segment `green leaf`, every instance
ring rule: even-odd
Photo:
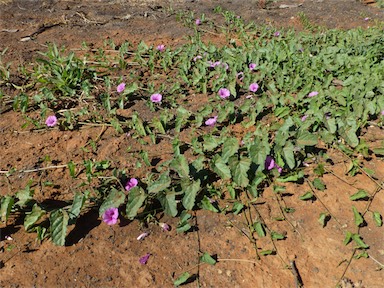
[[[344,245],[348,245],[352,240],[352,238],[353,234],[349,231],[347,231],[343,242]]]
[[[308,146],[313,146],[317,145],[318,141],[318,138],[316,134],[311,133],[307,131],[300,131],[297,137],[297,145]]]
[[[187,187],[183,188],[184,192],[184,196],[182,200],[182,203],[186,210],[192,210],[195,204],[196,198],[196,196],[200,189],[200,179],[196,180],[198,181],[191,181],[193,182],[188,181],[188,183]]]
[[[315,178],[312,183],[315,188],[321,191],[324,191],[326,187],[326,186],[323,181],[319,178]]]
[[[169,187],[171,183],[171,179],[168,175],[168,173],[164,173],[162,174],[161,174],[157,181],[153,182],[152,183],[148,185],[148,192],[149,194],[153,193],[155,194],[159,192],[164,190]]]
[[[299,199],[304,201],[313,199],[314,197],[313,193],[309,191],[299,197]]]
[[[143,204],[147,197],[146,192],[145,194],[144,190],[140,187],[137,186],[132,188],[129,192],[128,197],[128,201],[126,207],[126,217],[131,220],[136,216],[139,209]]]
[[[259,237],[265,237],[266,235],[265,229],[263,224],[261,222],[257,221],[258,222],[253,223],[253,227],[254,231],[256,231]]]
[[[291,173],[283,177],[280,177],[276,178],[276,181],[283,183],[288,182],[296,182],[304,177],[304,172],[300,170],[301,171],[294,171]]]
[[[371,150],[375,153],[373,154],[384,156],[384,148],[374,148]]]
[[[352,238],[358,246],[357,247],[357,248],[361,248],[365,249],[369,248],[369,245],[368,245],[362,240],[360,235],[358,234],[352,234]]]
[[[263,250],[258,253],[263,256],[272,255],[276,253],[274,250]]]
[[[322,212],[324,213],[321,213],[318,220],[320,224],[321,224],[323,228],[325,227],[330,216],[329,214]]]
[[[174,286],[180,286],[180,285],[185,283],[191,276],[192,275],[187,272],[185,272],[179,276],[174,282]]]
[[[356,208],[357,207],[352,206],[353,213],[354,215],[354,219],[355,225],[359,227],[361,225],[364,223],[364,220],[362,216],[358,211]]]
[[[203,138],[204,142],[203,143],[203,147],[205,151],[211,151],[213,150],[220,144],[217,138],[209,134],[208,135],[204,135]]]
[[[213,158],[211,164],[212,162],[212,170],[217,174],[223,179],[226,180],[231,178],[231,173],[230,169],[222,159],[219,155],[216,154]]]
[[[233,205],[232,210],[233,214],[237,215],[238,214],[239,214],[244,207],[244,205],[240,202],[234,202]]]
[[[228,138],[224,141],[221,156],[222,162],[227,163],[230,157],[234,155],[238,151],[239,147],[238,140],[235,138]]]
[[[1,221],[6,222],[10,214],[12,207],[14,203],[14,198],[10,196],[5,196],[1,198],[0,205],[1,203],[0,209]]]
[[[180,177],[181,178],[188,178],[189,176],[189,168],[187,159],[183,156],[185,155],[179,155],[173,159],[170,164],[170,168],[176,171]]]
[[[175,217],[177,214],[178,213],[177,208],[177,204],[175,198],[175,193],[173,192],[169,192],[164,195],[165,194],[159,194],[158,197],[157,197],[161,204],[166,214],[171,215],[169,216]]]
[[[203,252],[205,253],[200,257],[200,261],[206,263],[210,265],[215,265],[217,261],[209,254],[207,252]]]
[[[126,195],[122,192],[114,188],[112,188],[110,193],[108,195],[104,200],[99,209],[99,216],[101,217],[107,209],[112,208],[117,208],[122,204],[124,203]]]
[[[283,149],[283,154],[284,158],[290,169],[293,169],[295,166],[295,162],[294,151],[293,153],[294,148],[293,144],[290,142],[288,142]]]
[[[360,200],[369,198],[370,195],[364,190],[362,189],[359,190],[354,194],[349,197],[352,201]]]
[[[24,227],[27,232],[44,214],[45,216],[46,211],[42,210],[37,204],[34,204],[33,208],[32,206],[32,210],[30,213],[26,213],[26,215],[24,219]]]
[[[339,128],[340,134],[346,141],[350,146],[354,148],[355,147],[359,144],[359,140],[356,134],[356,129],[352,127],[344,127],[346,126]]]
[[[208,197],[204,195],[204,197],[201,202],[201,207],[202,209],[218,213],[220,211],[214,206],[213,206]]]
[[[192,216],[184,210],[183,210],[180,215],[180,220],[177,226],[176,231],[178,233],[186,232],[191,229],[191,225],[189,224],[189,220]]]
[[[67,212],[64,210],[60,209],[52,211],[49,218],[50,222],[50,228],[52,241],[55,245],[60,246],[64,246],[65,244],[65,240],[67,229],[68,222],[69,218]]]
[[[287,237],[285,235],[272,231],[271,234],[272,239],[279,240],[283,240]]]
[[[229,162],[230,169],[232,173],[234,182],[238,185],[242,187],[244,187],[248,186],[249,182],[248,175],[247,175],[249,168],[250,170],[251,163],[251,159],[245,157],[238,160],[237,157],[232,157]]]
[[[71,177],[74,178],[76,177],[75,169],[75,165],[71,159],[70,163],[69,161],[67,165],[68,166],[69,172]]]
[[[83,193],[77,192],[74,197],[74,198],[69,214],[70,219],[74,219],[78,217],[80,214],[85,202],[87,198]],[[125,201],[125,196],[124,199]],[[116,207],[118,207],[117,205]]]
[[[382,217],[380,213],[375,211],[376,212],[372,212],[373,219],[375,223],[375,224],[377,227],[381,227],[383,224],[383,222]]]
[[[14,204],[20,207],[23,207],[27,205],[28,203],[33,201],[33,198],[34,190],[30,190],[30,186],[28,185],[22,190],[18,191],[15,195],[15,197],[19,200]]]

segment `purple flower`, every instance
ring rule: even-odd
[[[145,265],[147,262],[151,254],[149,253],[145,254],[147,255],[142,256],[139,260],[140,264],[141,264]]]
[[[142,233],[137,237],[138,242],[139,241],[144,240],[144,238],[146,238],[149,234],[146,232]]]
[[[213,116],[215,117],[210,118],[205,121],[205,125],[210,126],[214,126],[216,124],[218,116]]]
[[[166,223],[159,223],[159,225],[163,230],[164,231],[170,231],[170,226]]]
[[[369,17],[365,17],[364,20],[365,21],[371,20],[370,19]]]
[[[107,209],[104,213],[102,217],[104,222],[108,225],[113,225],[117,223],[118,215],[118,209],[113,207],[108,209]]]
[[[56,125],[57,123],[57,117],[54,115],[50,115],[52,116],[48,116],[45,122],[48,127],[52,127]]]
[[[313,97],[319,94],[319,92],[315,91],[313,91],[309,93],[308,96],[309,97]]]
[[[151,95],[150,99],[153,103],[157,103],[161,102],[162,98],[162,95],[157,93],[158,94],[155,94]]]
[[[193,59],[195,62],[199,59],[202,59],[202,56],[200,55],[198,55],[193,58]]]
[[[251,85],[250,83],[249,89],[251,92],[255,92],[259,89],[259,85],[256,83],[252,83]]]
[[[249,69],[253,71],[254,70],[255,70],[257,65],[254,63],[250,63],[249,65]]]
[[[276,37],[280,36],[280,32],[278,31],[277,30],[274,34],[275,38]]]
[[[202,19],[196,19],[195,22],[196,25],[200,25],[202,23],[201,20]]]
[[[304,115],[303,117],[302,115],[301,121],[303,122],[307,119],[308,115]]]
[[[219,96],[224,99],[229,97],[230,95],[230,91],[228,89],[224,88],[220,88],[218,92]]]
[[[382,114],[384,117],[384,110],[382,110],[381,112],[381,116]]]
[[[126,190],[128,191],[134,187],[136,187],[138,184],[138,180],[135,178],[131,178],[127,183],[125,187]]]
[[[276,164],[274,159],[270,156],[267,156],[265,162],[265,168],[269,171],[273,169],[274,168],[276,168],[280,174],[282,172],[282,168]]]
[[[126,84],[123,82],[121,83],[117,86],[117,89],[116,89],[118,93],[120,93],[124,91],[125,89]]]
[[[156,48],[158,51],[163,52],[165,49],[165,45],[161,44],[162,45],[158,45]]]

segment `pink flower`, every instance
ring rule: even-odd
[[[319,94],[319,92],[315,91],[313,91],[309,93],[308,96],[309,97],[313,97]]]
[[[230,91],[228,89],[224,88],[220,88],[218,92],[219,96],[223,99],[228,98],[230,95]]]
[[[259,89],[259,85],[256,83],[252,83],[251,85],[250,83],[249,89],[251,92],[255,92]]]
[[[138,242],[139,241],[144,240],[144,238],[146,238],[149,234],[146,232],[145,232],[141,234],[137,237]]]
[[[135,178],[131,178],[127,183],[125,187],[126,190],[128,191],[134,187],[136,187],[138,184],[138,180]]]
[[[147,262],[151,254],[149,253],[145,254],[147,255],[142,256],[139,260],[140,264],[141,264],[145,265]]]
[[[108,225],[113,225],[117,223],[118,215],[118,209],[113,207],[108,209],[104,212],[104,213],[102,217],[104,222]]]
[[[369,17],[365,17],[364,20],[365,21],[371,20],[370,19]]]
[[[166,223],[159,223],[159,225],[163,230],[164,231],[170,231],[170,226]]]
[[[382,110],[381,112],[381,116],[382,114],[384,117],[384,110]]]
[[[155,94],[151,95],[150,99],[153,103],[157,103],[161,102],[162,98],[162,95],[157,93],[158,94]]]
[[[201,20],[200,19],[196,19],[195,22],[196,25],[200,25],[201,24]]]
[[[216,124],[218,116],[213,116],[215,117],[209,118],[209,119],[205,121],[205,125],[210,126],[214,126]]]
[[[163,52],[165,49],[165,45],[161,44],[162,45],[158,45],[156,49],[161,52]]]
[[[265,168],[269,171],[275,168],[277,169],[280,174],[282,172],[282,168],[276,164],[274,159],[270,156],[267,156],[265,162]]]
[[[303,117],[302,115],[301,121],[303,122],[307,119],[308,115],[304,115]]]
[[[120,93],[124,91],[125,89],[126,84],[123,82],[121,83],[117,86],[117,89],[116,89],[118,93]]]
[[[48,116],[45,122],[48,127],[52,127],[56,125],[57,123],[57,117],[54,115],[50,115],[52,116]]]
[[[280,36],[280,32],[278,31],[277,30],[274,34],[275,38],[276,37]]]
[[[202,56],[200,55],[198,55],[193,58],[193,59],[195,62],[199,59],[202,59]]]
[[[254,70],[255,70],[257,65],[254,63],[250,63],[249,65],[249,69],[253,71]]]

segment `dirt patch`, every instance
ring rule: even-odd
[[[257,245],[266,249],[276,250],[276,254],[256,259],[254,250],[245,233],[245,220],[243,215],[217,214],[201,211],[193,212],[192,223],[195,231],[187,234],[176,234],[177,220],[158,215],[158,220],[170,224],[172,228],[168,233],[152,223],[146,226],[137,221],[122,221],[113,228],[102,224],[96,211],[91,210],[80,218],[76,226],[69,234],[66,247],[55,247],[50,241],[36,242],[35,235],[25,233],[18,217],[10,220],[11,225],[1,227],[0,262],[0,287],[171,287],[174,279],[187,270],[197,279],[185,287],[295,287],[295,275],[292,265],[294,261],[305,287],[334,287],[343,275],[357,285],[361,280],[365,287],[383,287],[384,275],[379,265],[384,262],[384,240],[382,227],[376,227],[367,213],[368,225],[360,229],[360,234],[370,246],[369,258],[353,259],[353,244],[343,245],[344,235],[354,227],[351,205],[343,205],[360,187],[373,195],[384,178],[384,161],[374,158],[364,165],[376,171],[373,178],[361,173],[355,177],[346,176],[348,163],[346,158],[336,151],[330,155],[333,162],[326,165],[328,173],[324,175],[325,191],[317,191],[317,201],[299,201],[298,197],[311,188],[307,182],[302,185],[286,185],[285,195],[277,195],[270,189],[266,190],[261,200],[269,203],[260,209],[269,228],[284,234],[287,239],[273,242],[265,237]],[[218,18],[212,11],[218,5],[256,23],[306,29],[297,13],[304,13],[310,24],[345,29],[356,27],[368,28],[376,20],[382,21],[384,14],[375,4],[367,5],[355,0],[293,1],[172,1],[72,1],[66,0],[48,1],[2,0],[0,8],[0,50],[9,49],[3,57],[4,62],[12,61],[14,66],[32,61],[39,51],[46,51],[46,42],[54,42],[59,46],[65,45],[69,49],[80,48],[83,41],[96,49],[111,39],[118,45],[127,40],[135,44],[143,40],[152,45],[164,44],[173,48],[186,41],[184,37],[192,32],[175,19],[178,9],[193,11],[197,15],[204,13],[212,19]],[[12,194],[23,188],[33,179],[36,198],[41,201],[50,200],[62,205],[71,198],[76,188],[64,167],[40,171],[46,165],[58,166],[87,159],[101,160],[108,159],[115,167],[125,167],[127,173],[140,178],[144,172],[135,168],[135,160],[126,148],[138,144],[125,134],[117,136],[113,129],[104,127],[90,127],[76,131],[60,131],[56,129],[31,132],[20,127],[26,120],[18,113],[3,110],[0,116],[0,170],[5,171],[14,168],[24,173],[17,173],[8,178],[0,176],[0,195]],[[383,130],[372,126],[365,134],[370,144],[380,143],[384,138]],[[203,265],[197,266],[202,251],[218,257],[216,266]],[[368,210],[384,212],[384,191],[380,191]],[[166,158],[160,151],[165,151],[170,144],[164,141],[148,152]],[[323,229],[318,221],[319,215],[325,212],[333,216]],[[296,212],[283,214],[285,221],[277,222],[273,220],[282,216],[281,207],[289,207]],[[147,253],[151,254],[147,265],[139,264],[139,258]],[[354,203],[358,211],[366,211],[366,201]],[[144,231],[150,235],[141,242],[135,239]],[[43,178],[54,185],[42,185],[38,180]],[[96,151],[91,148],[91,140],[98,142]],[[307,171],[309,176],[314,167],[310,166]],[[211,41],[219,41],[212,36]]]

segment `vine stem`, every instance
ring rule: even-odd
[[[19,173],[29,173],[36,172],[53,169],[67,168],[68,167],[67,164],[59,165],[43,167],[42,168],[30,169],[21,170],[9,171],[0,170],[0,174],[6,174],[18,172]]]

